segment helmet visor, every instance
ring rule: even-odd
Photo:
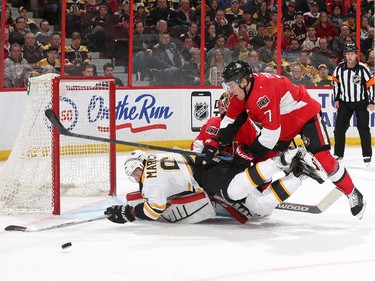
[[[231,95],[234,93],[232,92],[238,88],[241,88],[239,87],[239,83],[236,81],[231,81],[227,82],[222,82],[222,84],[223,90],[227,92]]]

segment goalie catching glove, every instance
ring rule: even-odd
[[[135,218],[131,213],[132,209],[134,208],[128,205],[114,205],[112,206],[107,208],[104,214],[108,216],[107,219],[115,223],[123,224],[129,221],[130,222],[134,222]]]

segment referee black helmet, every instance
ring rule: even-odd
[[[344,53],[349,52],[353,52],[357,53],[358,52],[358,48],[357,50],[356,44],[353,43],[349,43],[345,45]]]

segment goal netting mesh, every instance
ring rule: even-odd
[[[19,132],[11,153],[0,174],[0,212],[9,214],[34,212],[41,213],[52,212],[56,214],[60,214],[60,196],[71,197],[71,200],[65,200],[61,208],[69,209],[69,202],[77,201],[81,197],[107,195],[114,192],[115,162],[115,148],[112,144],[97,142],[89,140],[58,135],[45,115],[45,110],[51,108],[60,115],[60,120],[67,129],[75,133],[110,138],[114,128],[114,83],[111,79],[99,78],[77,80],[76,78],[60,77],[55,74],[46,74],[38,77],[31,78],[28,89],[29,100]]]

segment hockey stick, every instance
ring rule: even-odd
[[[27,227],[23,226],[14,225],[10,225],[5,228],[5,231],[10,231],[29,232],[38,232],[45,231],[67,227],[81,224],[95,221],[107,218],[107,214],[102,216],[90,219],[85,220],[68,222],[55,225],[48,227],[38,229],[32,230],[34,229],[28,229]]]
[[[341,197],[343,193],[337,189],[335,188],[327,194],[317,205],[308,205],[295,203],[283,202],[279,204],[276,208],[276,209],[283,210],[299,212],[315,214],[318,214],[323,212],[326,210]]]
[[[141,148],[161,151],[174,153],[178,153],[184,155],[191,155],[195,156],[204,157],[206,154],[183,150],[151,145],[144,144],[140,143],[130,142],[119,140],[100,137],[80,134],[71,132],[66,129],[61,123],[56,115],[52,109],[47,109],[45,112],[46,117],[48,118],[54,127],[58,130],[60,134],[67,136],[98,141],[110,143],[119,144],[136,147]],[[228,161],[232,160],[232,157],[217,156],[222,160],[226,160]]]

